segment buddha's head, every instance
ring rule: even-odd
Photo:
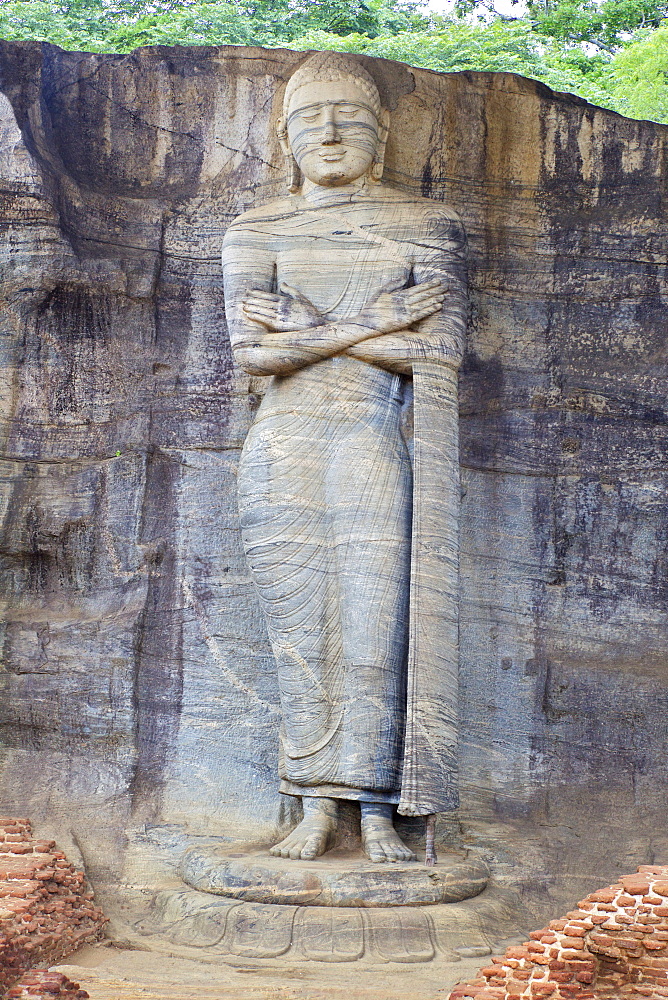
[[[365,176],[377,182],[381,179],[389,119],[388,111],[382,110],[378,88],[369,73],[352,57],[332,52],[319,52],[307,59],[290,78],[285,92],[283,117],[278,124],[278,133],[284,153],[288,159],[290,191],[296,191],[300,183],[300,172],[314,184],[329,187],[345,185]]]

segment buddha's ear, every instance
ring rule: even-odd
[[[390,114],[387,109],[382,109],[379,121],[378,145],[371,170],[371,176],[373,180],[379,182],[383,174],[386,145],[389,134]]]
[[[384,144],[386,143],[389,134],[390,120],[390,113],[388,110],[383,108],[381,111],[380,122],[379,120],[381,134],[381,138]]]
[[[286,168],[287,182],[287,186],[290,193],[295,193],[299,190],[301,183],[301,174],[298,166],[293,156],[289,143],[285,119],[281,117],[277,122],[276,129],[278,138],[284,157]]]
[[[285,118],[281,117],[277,120],[276,131],[280,146],[284,156],[292,156],[291,151],[289,146],[287,130],[287,123]]]

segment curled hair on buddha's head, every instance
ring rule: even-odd
[[[331,51],[321,51],[314,54],[304,61],[291,76],[286,87],[283,105],[284,116],[287,120],[290,102],[296,91],[302,86],[317,82],[332,82],[351,81],[366,97],[370,107],[380,121],[382,107],[378,87],[368,71],[352,56]]]
[[[301,184],[301,173],[289,146],[287,131],[287,124],[291,101],[296,92],[302,87],[312,83],[325,82],[329,83],[352,82],[365,97],[379,124],[380,132],[379,151],[371,170],[371,179],[379,183],[382,176],[385,146],[389,116],[383,109],[378,88],[372,76],[354,56],[331,51],[321,51],[313,54],[302,63],[291,76],[286,87],[283,103],[283,115],[277,126],[278,137],[286,159],[288,179],[288,187],[291,193],[297,192]]]

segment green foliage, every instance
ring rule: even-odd
[[[0,37],[18,39],[35,38],[50,41],[69,49],[125,52],[142,45],[161,44],[289,44],[309,31],[325,31],[342,37],[354,33],[373,38],[383,33],[394,33],[429,24],[419,13],[420,3],[407,0],[285,0],[177,0],[71,0],[67,2],[41,2],[37,0],[0,0]]]
[[[661,26],[657,30],[649,32],[618,53],[610,64],[610,81],[612,91],[616,96],[624,113],[635,118],[645,118],[668,123],[668,26]]]
[[[668,16],[668,0],[526,0],[520,17],[496,12],[493,0],[458,0],[455,13],[447,18],[428,13],[422,0],[59,0],[0,0],[0,37],[12,39],[36,38],[49,41],[71,50],[127,52],[144,45],[252,44],[361,52],[442,71],[476,70],[513,72],[542,81],[557,90],[572,91],[593,102],[633,116],[668,121],[668,28],[661,20]]]
[[[226,44],[251,45],[259,43],[248,21],[239,15],[235,5],[230,3],[204,3],[191,4],[169,12],[144,13],[128,22],[119,24],[109,30],[104,41],[108,50],[118,52],[128,52],[140,46],[153,45],[189,45]]]
[[[565,0],[548,6],[536,0],[528,0],[528,10],[536,31],[566,44],[588,43],[610,53],[623,44],[630,33],[649,26],[657,27],[668,14],[668,5],[665,0],[605,0],[601,3],[596,3],[591,0]]]
[[[630,34],[640,29],[658,27],[662,20],[668,16],[668,0],[525,0],[526,13],[523,17],[539,37],[553,40],[566,46],[587,44],[610,54],[627,42]],[[456,8],[461,16],[476,13],[508,23],[520,19],[496,12],[493,0],[457,0]],[[519,0],[511,0],[516,6]]]

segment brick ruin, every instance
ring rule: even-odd
[[[618,883],[589,895],[562,919],[551,921],[546,928],[531,933],[529,942],[508,948],[502,957],[494,957],[490,966],[482,969],[478,978],[466,984],[460,984],[451,992],[449,1000],[589,1000],[637,1000],[641,998],[668,998],[668,866],[641,866],[636,874],[622,877]]]
[[[90,996],[86,991],[79,988],[79,984],[71,982],[66,976],[59,973],[40,970],[36,970],[23,976],[18,983],[4,994],[3,1000],[90,1000]]]
[[[58,962],[84,944],[99,940],[106,920],[101,910],[94,904],[92,891],[87,887],[83,873],[76,870],[56,847],[54,841],[38,841],[33,838],[29,821],[22,819],[0,819],[0,996],[29,970]],[[83,995],[71,991],[59,994],[69,998]],[[26,992],[11,996],[39,996],[43,994]],[[36,988],[37,982],[25,986],[27,990]],[[43,995],[59,996],[52,991]],[[46,974],[35,972],[38,977]]]

